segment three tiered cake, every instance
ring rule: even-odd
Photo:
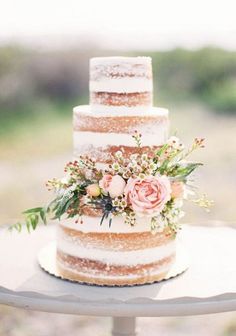
[[[84,155],[96,161],[97,168],[104,169],[111,163],[110,154],[114,154],[118,151],[122,152],[123,156],[128,158],[137,151],[142,154],[148,154],[162,145],[167,141],[169,124],[168,109],[152,107],[153,93],[151,58],[147,57],[106,57],[104,58],[93,58],[90,62],[90,105],[74,107],[74,152],[75,158]],[[175,258],[175,234],[167,227],[161,232],[151,233],[151,216],[138,217],[134,227],[126,223],[123,216],[115,216],[110,227],[107,220],[100,226],[101,213],[92,206],[84,208],[83,223],[75,223],[74,219],[67,219],[60,222],[57,246],[57,264],[62,276],[88,283],[104,285],[128,285],[150,283],[162,279],[167,273]],[[142,134],[142,146],[136,147],[132,137],[135,131]]]
[[[169,277],[174,268],[176,257],[176,235],[180,227],[179,221],[183,214],[182,208],[184,199],[195,194],[189,176],[201,163],[187,161],[187,157],[196,149],[204,147],[203,139],[195,138],[190,148],[185,149],[180,140],[175,136],[168,138],[169,118],[167,109],[152,107],[152,96],[153,90],[151,61],[150,57],[108,57],[104,58],[92,58],[90,64],[90,106],[78,106],[74,108],[74,161],[69,162],[65,168],[66,175],[61,179],[52,179],[47,182],[48,189],[54,191],[55,197],[48,205],[29,209],[24,212],[27,230],[35,229],[40,221],[46,224],[48,219],[59,220],[56,257],[52,252],[54,271],[45,265],[44,260],[39,264],[47,271],[63,278],[89,284],[117,286],[152,283]],[[194,203],[206,208],[211,204],[206,198],[197,196]],[[20,232],[21,222],[13,226]]]

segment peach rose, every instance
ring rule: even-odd
[[[142,215],[149,215],[153,216],[160,213],[163,209],[166,203],[170,200],[171,196],[171,188],[169,180],[166,176],[149,176],[143,179],[137,178],[129,178],[126,186],[124,191],[126,196],[127,203],[132,206],[132,208],[137,214]]]
[[[184,195],[184,186],[183,182],[179,181],[175,181],[171,183],[171,197],[174,198],[182,198]]]
[[[120,196],[122,194],[123,194],[126,183],[124,179],[121,176],[117,175],[113,176],[109,174],[105,174],[101,180],[100,179],[99,184],[100,188],[110,195],[113,198]]]
[[[98,184],[96,183],[92,184],[89,184],[91,185],[87,186],[86,190],[88,195],[91,197],[98,197],[100,195],[101,191]]]

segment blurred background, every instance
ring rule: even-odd
[[[0,23],[0,224],[7,224],[20,217],[21,210],[45,203],[50,197],[44,186],[46,179],[63,175],[63,165],[72,157],[72,108],[76,105],[88,103],[88,91],[89,57],[120,55],[127,56],[143,55],[152,56],[153,62],[155,105],[167,107],[170,111],[172,131],[189,144],[195,136],[206,137],[206,148],[193,157],[205,163],[195,177],[201,191],[206,192],[216,203],[210,214],[191,205],[186,205],[185,223],[212,225],[221,221],[234,225],[236,218],[235,206],[236,186],[236,36],[235,5],[233,1],[221,1],[201,0],[197,2],[181,0],[177,2],[148,0],[139,2],[130,0],[113,2],[106,0],[81,2],[77,1],[42,1],[38,2],[23,0],[19,2],[9,0],[1,4]],[[0,336],[58,335],[62,332],[85,335],[109,335],[110,320],[106,318],[75,317],[51,314],[31,312],[0,306]],[[150,336],[158,334],[165,335],[203,335],[230,336],[236,334],[235,313],[225,313],[216,315],[178,318],[143,318],[139,320],[142,336],[147,329]]]

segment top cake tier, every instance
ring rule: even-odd
[[[152,106],[152,92],[153,88],[152,79],[152,72],[151,57],[99,57],[90,59],[90,101],[91,109],[97,112],[102,111],[118,112],[127,110],[127,113],[135,110],[138,111],[143,111]]]

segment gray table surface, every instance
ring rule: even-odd
[[[44,272],[37,263],[37,255],[39,250],[55,238],[55,225],[46,227],[42,227],[31,234],[25,233],[10,233],[5,230],[0,230],[0,303],[13,306],[36,310],[52,312],[83,315],[110,316],[174,316],[202,314],[231,311],[236,310],[236,231],[233,227],[213,226],[194,226],[184,225],[178,240],[184,245],[188,252],[190,263],[189,269],[181,275],[173,279],[155,284],[134,287],[114,288],[82,285],[58,279]]]

